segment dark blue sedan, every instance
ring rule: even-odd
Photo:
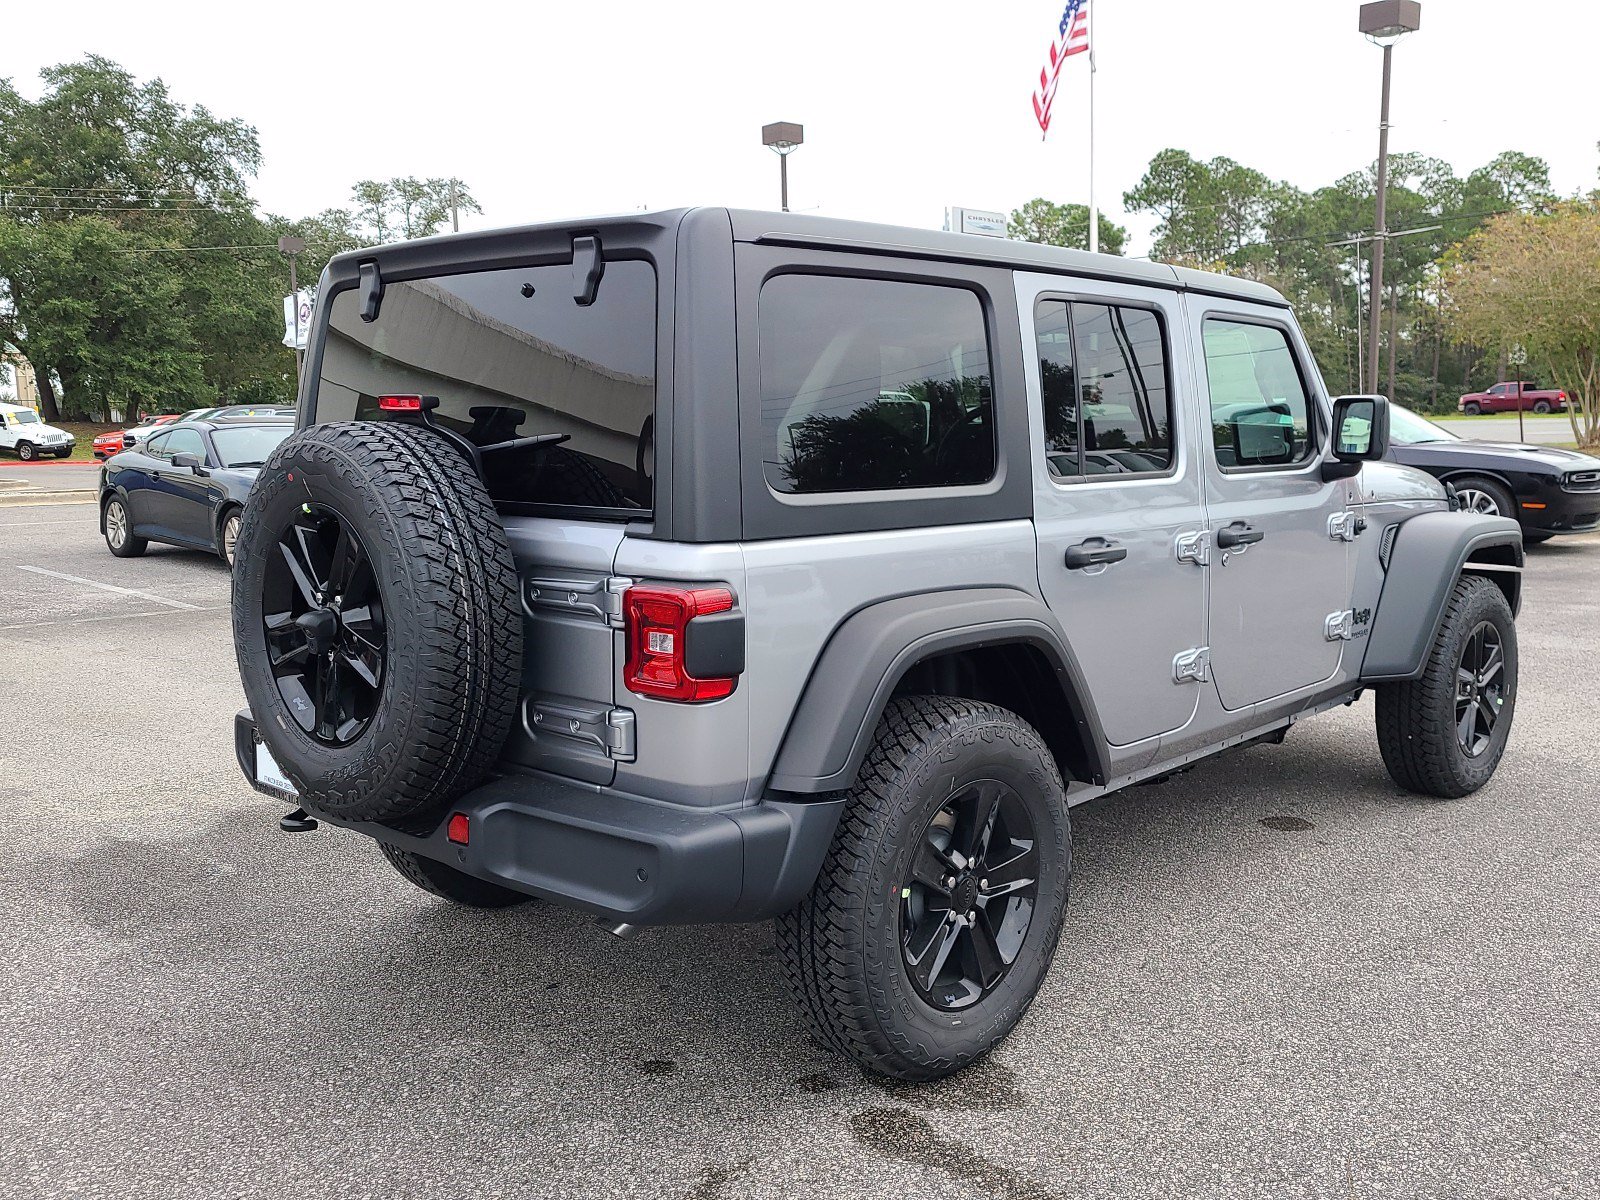
[[[185,421],[154,433],[135,447],[109,457],[102,466],[99,493],[100,528],[112,553],[120,558],[143,554],[151,540],[215,552],[232,566],[241,511],[261,466],[294,428],[291,415],[261,416],[261,409],[231,417],[225,408],[205,419]]]

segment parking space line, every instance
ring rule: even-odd
[[[31,565],[18,564],[18,570],[50,577],[83,585],[114,593],[142,598],[177,609],[198,611],[201,606],[170,599],[151,593],[104,583]]]
[[[16,624],[0,625],[0,632],[126,620],[140,618],[178,615],[178,609],[159,609],[101,616],[41,621]],[[227,610],[230,606],[226,605],[214,606],[190,606],[188,611],[206,612]]]

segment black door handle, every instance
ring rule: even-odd
[[[1080,569],[1123,561],[1128,555],[1127,548],[1105,538],[1092,538],[1068,548],[1065,553],[1065,566],[1069,569]]]
[[[1266,533],[1242,522],[1238,522],[1218,531],[1216,537],[1217,546],[1222,549],[1230,549],[1257,543],[1264,539]]]

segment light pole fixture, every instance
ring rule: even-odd
[[[306,250],[306,242],[301,236],[286,235],[278,238],[278,250],[289,259],[290,285],[290,295],[295,317],[295,352],[297,368],[297,382],[303,373],[304,353],[298,344],[300,339],[299,318],[299,304],[297,280],[297,256]]]
[[[780,159],[781,209],[789,212],[787,176],[787,158],[803,141],[803,125],[791,122],[776,122],[762,126],[762,144],[777,153]]]
[[[1386,203],[1388,144],[1392,48],[1399,38],[1420,28],[1420,0],[1377,0],[1362,5],[1360,11],[1360,31],[1383,49],[1382,80],[1376,190],[1375,231],[1373,237],[1372,289],[1368,343],[1370,348],[1366,386],[1368,393],[1377,393],[1379,370],[1379,344],[1386,230]],[[1391,360],[1396,348],[1390,345]]]

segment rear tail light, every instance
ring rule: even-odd
[[[728,589],[642,585],[629,588],[623,598],[627,647],[625,683],[630,691],[642,695],[679,702],[701,702],[722,699],[734,691],[742,664],[742,645],[738,660],[726,659],[725,674],[699,677],[689,674],[689,643],[694,634],[692,626],[696,619],[733,610],[733,595]]]
[[[1565,402],[1568,398],[1565,391],[1559,391],[1557,397],[1558,401]]]
[[[393,412],[417,412],[422,410],[422,395],[386,395],[378,397],[378,406],[380,411]]]
[[[452,843],[465,846],[469,844],[470,828],[470,819],[465,813],[456,812],[450,818],[447,825],[447,840]]]

